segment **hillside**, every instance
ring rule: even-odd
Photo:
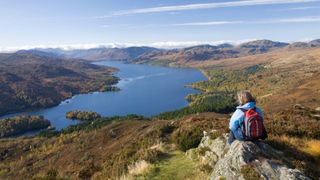
[[[27,178],[48,178],[54,179],[58,178],[101,179],[116,179],[121,177],[147,179],[151,178],[155,179],[163,177],[183,179],[187,177],[191,179],[208,179],[213,171],[205,162],[216,162],[220,159],[214,159],[215,155],[210,155],[211,149],[200,147],[197,151],[201,156],[206,155],[201,161],[191,160],[182,152],[192,148],[196,148],[203,137],[202,130],[210,133],[206,135],[212,139],[207,141],[217,151],[221,146],[214,139],[224,135],[228,126],[228,115],[210,113],[194,114],[175,120],[168,121],[153,119],[147,119],[137,116],[106,118],[99,119],[80,125],[70,127],[56,135],[44,134],[40,137],[11,139],[0,139],[0,177],[12,179],[23,176]],[[319,164],[319,152],[316,148],[318,143],[320,123],[312,118],[308,121],[316,123],[312,126],[301,125],[298,121],[289,120],[288,122],[299,129],[283,129],[281,123],[273,123],[274,121],[279,122],[286,111],[277,113],[277,119],[266,119],[271,139],[265,142],[285,154],[281,160],[277,156],[269,162],[280,167],[288,167],[296,172],[301,172],[310,177],[319,177],[319,172],[316,168]],[[310,111],[291,108],[291,117],[308,117],[307,113],[301,113]],[[248,171],[254,174],[264,170],[268,170],[265,164],[266,167],[255,170],[254,166]],[[318,134],[314,133],[310,136],[302,133],[306,130],[311,132],[314,128]],[[229,158],[237,158],[236,154],[229,152]],[[286,141],[289,139],[299,137],[303,139],[294,141]],[[239,146],[233,145],[233,151],[240,150]],[[252,152],[246,152],[246,158],[250,157]],[[270,148],[261,148],[267,151],[270,156]],[[242,167],[243,163],[236,166]],[[261,157],[260,162],[264,162]],[[222,168],[221,173],[225,172]]]
[[[188,96],[191,105],[175,111],[162,113],[157,116],[149,118],[133,115],[125,117],[104,117],[96,119],[90,119],[79,125],[68,127],[60,132],[50,131],[43,131],[36,137],[9,139],[0,139],[0,178],[7,178],[12,179],[23,176],[27,178],[61,179],[65,178],[78,179],[208,179],[220,179],[237,177],[246,179],[273,178],[277,179],[285,177],[289,179],[319,179],[320,150],[320,85],[319,81],[320,75],[320,49],[316,47],[295,48],[278,44],[281,48],[262,53],[218,60],[194,61],[182,65],[200,68],[209,80],[193,84],[194,88],[200,89],[204,93]],[[267,140],[258,144],[247,142],[236,142],[230,146],[225,145],[225,137],[227,132],[230,115],[236,105],[235,94],[240,89],[249,89],[257,98],[258,106],[263,109],[265,122],[269,135]],[[212,49],[216,48],[206,45],[197,48]],[[247,48],[256,45],[248,44]],[[269,45],[263,48],[270,48]]]
[[[79,60],[70,60],[26,53],[21,53],[5,54],[0,54],[0,96],[1,100],[0,105],[0,114],[33,109],[57,105],[63,100],[70,97],[75,94],[97,91],[103,91],[118,81],[119,80],[111,75],[117,69],[104,67],[91,64],[87,62]]]
[[[233,58],[245,57],[258,54],[262,54],[278,50],[294,50],[315,48],[320,47],[319,39],[308,42],[301,42],[287,43],[268,40],[255,40],[236,45],[232,45],[227,43],[216,45],[201,45],[178,49],[160,49],[144,46],[140,47],[112,48],[103,47],[99,48],[86,49],[64,50],[58,48],[56,49],[50,48],[44,49],[22,50],[17,52],[29,53],[37,55],[42,55],[55,57],[78,58],[91,61],[108,60],[119,60],[134,63],[144,64],[144,63],[157,65],[174,66],[191,66],[195,63],[204,63],[221,60]]]
[[[209,82],[197,83],[193,87],[204,90],[208,94],[225,90],[234,91],[238,89],[250,89],[257,97],[264,109],[269,110],[275,110],[284,108],[296,103],[300,103],[312,106],[314,107],[319,105],[320,94],[319,93],[320,85],[318,82],[320,75],[319,67],[320,63],[320,48],[312,48],[314,49],[309,49],[290,51],[277,51],[259,55],[255,55],[241,58],[228,59],[223,61],[210,62],[202,64],[192,64],[195,66],[199,66],[209,78]]]
[[[240,44],[236,46],[227,45],[213,46],[208,45],[200,46],[196,46],[187,48],[157,52],[145,53],[138,57],[132,62],[139,63],[145,63],[158,65],[173,66],[197,66],[203,64],[213,64],[222,60],[226,62],[225,60],[236,58],[247,57],[254,55],[263,54],[275,51],[293,51],[306,48],[307,49],[319,47],[317,39],[308,43],[297,43],[287,44],[289,43],[276,42],[268,40],[258,40]]]
[[[26,132],[31,131],[39,130],[47,128],[51,125],[49,120],[45,120],[43,116],[17,116],[13,118],[1,119],[0,124],[0,138],[13,136],[16,135],[22,134]]]

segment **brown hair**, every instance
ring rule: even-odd
[[[249,102],[256,102],[256,100],[249,91],[245,90],[243,91],[239,91],[237,94],[239,105],[243,105]]]

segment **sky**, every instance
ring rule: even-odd
[[[147,45],[166,48],[202,44],[212,44],[226,42],[237,43],[257,39],[267,39],[286,42],[303,41],[320,38],[320,0],[187,0],[66,0],[0,0],[0,51],[8,51],[16,49],[26,49],[34,47],[92,48],[100,45],[109,46],[122,46]]]

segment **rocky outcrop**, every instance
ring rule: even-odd
[[[208,133],[205,132],[200,144],[197,148],[187,151],[187,156],[198,161],[203,166],[211,167],[210,176],[210,180],[221,179],[248,179],[254,177],[254,179],[310,179],[297,169],[288,168],[285,164],[281,163],[284,157],[283,153],[274,149],[268,145],[261,142],[255,143],[247,141],[235,141],[230,145],[227,144],[227,133],[217,138],[212,136],[212,132]]]

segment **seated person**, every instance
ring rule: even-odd
[[[229,126],[230,132],[228,140],[229,145],[230,144],[236,139],[241,141],[250,140],[254,141],[260,139],[264,139],[267,137],[267,133],[264,126],[263,119],[263,115],[261,109],[259,109],[256,105],[256,101],[249,91],[241,91],[237,94],[239,105],[236,110],[232,116],[230,120]]]

